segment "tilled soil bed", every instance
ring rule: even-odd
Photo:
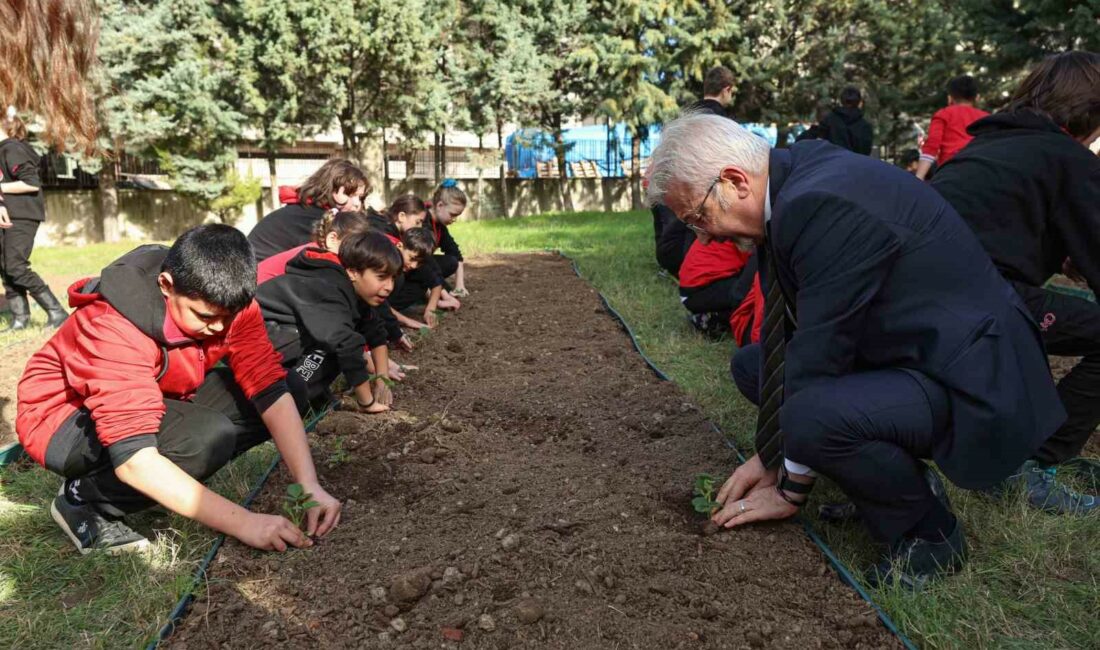
[[[169,643],[174,648],[320,647],[635,648],[881,648],[901,645],[879,623],[871,608],[842,583],[796,524],[758,525],[705,538],[689,502],[693,475],[705,471],[724,478],[735,461],[698,409],[675,385],[654,378],[591,288],[558,256],[528,255],[486,258],[466,263],[475,295],[411,356],[422,369],[396,389],[398,412],[375,418],[340,411],[320,424],[314,445],[324,483],[346,504],[340,527],[311,549],[266,555],[229,541],[212,568],[208,588]],[[270,479],[255,508],[276,512],[288,479],[282,470]]]

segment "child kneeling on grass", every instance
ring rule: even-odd
[[[384,380],[378,376],[373,382],[363,353],[364,346],[370,345],[376,368],[388,368],[385,327],[381,318],[374,310],[392,291],[395,276],[401,272],[403,262],[401,254],[385,235],[371,231],[353,235],[340,242],[338,254],[318,247],[308,247],[286,265],[286,273],[261,285],[257,296],[273,343],[283,356],[283,362],[304,384],[306,398],[311,401],[324,396],[333,380],[342,373],[353,391],[360,410],[369,413],[388,411],[393,398]]]
[[[29,361],[18,387],[17,433],[32,459],[66,479],[51,507],[52,517],[83,554],[96,549],[111,553],[148,547],[148,540],[128,527],[121,518],[158,504],[258,548],[279,551],[312,543],[296,526],[281,516],[253,513],[209,490],[201,483],[237,455],[272,437],[294,478],[320,505],[307,511],[307,535],[324,535],[338,523],[341,505],[318,482],[303,426],[277,355],[265,333],[260,310],[254,299],[256,270],[252,250],[243,234],[230,226],[210,224],[188,230],[171,246],[140,246],[105,268],[99,277],[81,280],[68,289],[73,314]],[[230,367],[214,367],[224,358]]]
[[[733,241],[710,241],[706,244],[697,239],[689,249],[680,269],[679,288],[682,305],[691,313],[690,321],[697,330],[709,336],[719,336],[730,327],[731,315],[750,297],[757,266],[756,258],[752,251],[741,250]],[[737,340],[738,345],[745,345],[747,341]]]

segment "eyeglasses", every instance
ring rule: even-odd
[[[699,205],[696,209],[688,213],[681,219],[689,229],[697,235],[702,234],[706,234],[705,230],[695,223],[703,220],[702,211],[706,202],[716,186],[721,177],[719,176],[712,182]]]

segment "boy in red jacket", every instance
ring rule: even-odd
[[[277,355],[267,337],[260,310],[254,299],[256,271],[252,250],[243,234],[229,226],[210,224],[188,230],[169,249],[158,245],[140,246],[105,268],[100,277],[81,280],[68,289],[73,314],[28,363],[18,387],[17,434],[30,457],[66,479],[50,510],[53,518],[83,554],[96,549],[111,553],[147,547],[149,542],[124,524],[122,518],[157,503],[262,550],[280,550],[312,543],[284,517],[251,512],[209,490],[201,483],[234,457],[272,437],[294,477],[319,505],[307,512],[307,535],[324,535],[338,523],[341,504],[319,485],[300,417]],[[229,367],[214,368],[223,358]]]
[[[681,302],[691,314],[690,321],[696,329],[710,336],[719,336],[733,324],[732,314],[750,297],[756,270],[756,258],[751,251],[741,250],[732,240],[703,242],[697,239],[688,250],[680,269],[679,284]],[[737,339],[739,345],[748,344],[748,340]],[[748,313],[749,321],[753,313],[750,305]],[[743,331],[747,328],[743,324],[739,329]]]
[[[977,83],[970,75],[961,75],[950,80],[947,86],[948,98],[948,106],[938,111],[933,115],[927,137],[921,148],[921,153],[916,172],[917,178],[924,180],[932,169],[933,163],[939,168],[965,147],[972,137],[967,131],[967,127],[974,122],[988,115],[988,113],[974,106],[978,93]]]

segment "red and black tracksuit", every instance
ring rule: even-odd
[[[117,517],[147,508],[153,502],[117,478],[113,470],[143,448],[152,447],[196,479],[204,480],[237,455],[270,437],[258,415],[288,391],[285,372],[266,334],[259,306],[254,301],[235,317],[222,335],[196,340],[183,334],[169,316],[156,280],[168,248],[150,244],[133,250],[104,269],[100,277],[81,280],[68,289],[74,313],[30,360],[19,383],[16,428],[21,443],[33,460],[66,478],[69,498],[91,504],[105,515]],[[223,359],[229,367],[214,368]]]
[[[738,309],[750,303],[756,297],[752,290],[756,271],[756,257],[750,252],[742,251],[731,241],[713,241],[706,245],[697,240],[690,247],[681,266],[679,276],[681,301],[692,314],[712,314],[717,323],[733,325],[733,313],[739,313],[751,319],[756,310],[748,307],[744,310]],[[742,325],[739,321],[734,329],[752,333],[747,323]],[[738,344],[749,342],[738,337]]]
[[[325,215],[325,209],[314,205],[300,205],[295,188],[280,187],[280,200],[286,205],[271,212],[258,222],[249,233],[247,237],[253,248],[258,263],[270,257],[296,247],[312,242],[314,229],[317,223]]]
[[[1100,159],[1047,117],[1027,110],[993,114],[970,125],[968,132],[974,138],[936,173],[931,182],[973,230],[1002,275],[1014,286],[1038,324],[1047,353],[1058,356],[1082,356],[1082,360],[1058,383],[1058,392],[1068,417],[1064,425],[1042,444],[1035,457],[1041,462],[1056,465],[1079,454],[1100,422],[1100,306],[1093,302],[1043,288],[1068,257],[1095,293],[1100,291]]]
[[[403,293],[407,274],[403,273],[394,278],[394,288],[389,297],[376,310],[378,314],[383,320],[387,333],[388,340],[395,345],[404,335],[401,325],[393,314],[392,309],[397,308],[392,301],[395,296]],[[395,224],[387,217],[371,208],[367,208],[368,220],[372,228],[386,235],[395,246],[401,241],[401,233]],[[415,270],[407,275],[413,275]],[[414,303],[407,303],[406,307]]]
[[[398,311],[403,311],[415,305],[426,302],[428,292],[438,286],[445,286],[445,279],[455,274],[459,265],[463,260],[461,250],[451,235],[447,226],[436,219],[429,208],[423,227],[431,228],[436,244],[436,248],[442,252],[433,255],[416,269],[409,273],[400,292],[395,289],[390,298],[391,303]]]
[[[307,397],[311,400],[322,395],[337,376],[343,374],[349,386],[354,387],[368,380],[370,376],[364,356],[364,346],[381,347],[386,345],[387,338],[384,324],[373,308],[358,297],[337,255],[309,245],[287,264],[285,273],[260,285],[257,295],[271,341],[283,358],[283,365],[305,384]]]

